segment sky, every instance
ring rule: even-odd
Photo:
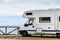
[[[15,26],[19,26],[25,23],[27,20],[24,18],[22,16],[24,12],[24,11],[31,10],[37,10],[46,9],[50,9],[54,8],[52,9],[56,8],[60,8],[60,0],[0,0],[0,26],[12,26],[10,25]]]
[[[22,16],[24,12],[24,11],[31,10],[38,10],[43,9],[56,8],[60,8],[60,0],[0,0],[0,25],[14,25],[18,26],[21,25],[26,21]]]
[[[46,9],[50,9],[54,8],[52,9],[56,8],[60,8],[60,0],[0,0],[0,26],[3,25],[14,25],[18,26],[24,24],[26,20],[26,18],[25,20],[22,16],[24,12],[24,11],[31,10],[37,10]]]
[[[56,8],[60,8],[60,0],[0,0],[0,15],[5,16],[21,16],[22,15],[24,11],[31,10],[38,10],[43,9]]]

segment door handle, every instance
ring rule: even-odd
[[[33,28],[35,27],[33,26],[32,26]]]

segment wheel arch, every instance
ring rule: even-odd
[[[19,32],[21,35],[23,31],[24,32],[29,33],[25,30],[19,30]]]

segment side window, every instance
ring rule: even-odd
[[[33,21],[35,20],[31,19],[29,21],[30,26],[31,25],[33,25]]]
[[[26,13],[26,15],[32,15],[32,13]]]
[[[60,21],[60,15],[59,17],[59,23]]]
[[[51,18],[49,17],[39,17],[39,23],[50,23],[51,22]]]

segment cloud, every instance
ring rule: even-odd
[[[60,1],[58,0],[0,0],[0,15],[4,15],[2,16],[7,15],[5,16],[9,15],[7,16],[12,15],[18,16],[19,15],[20,16],[25,12],[23,11],[32,10],[44,9],[53,8],[60,8]]]

